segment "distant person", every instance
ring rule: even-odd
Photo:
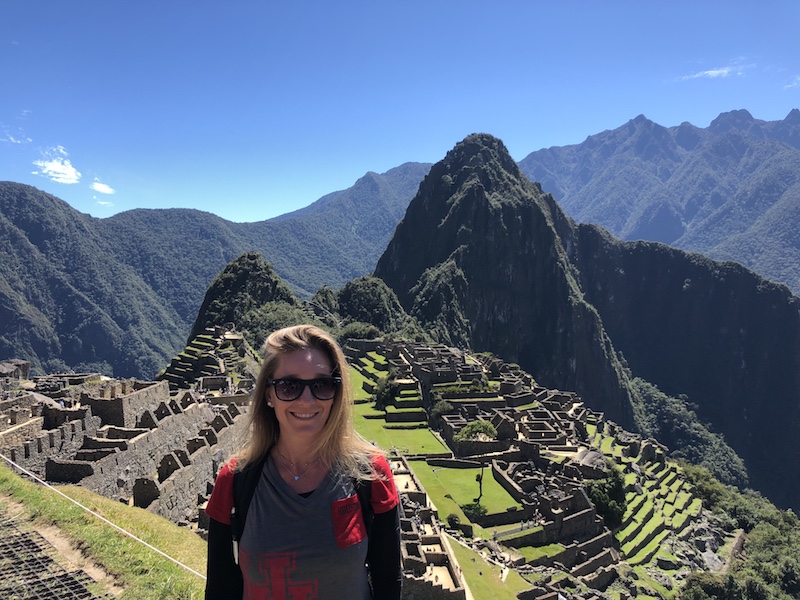
[[[332,337],[317,327],[302,325],[279,330],[268,336],[262,351],[264,359],[251,400],[249,440],[243,449],[220,470],[206,512],[210,518],[208,541],[208,566],[205,599],[212,600],[313,598],[319,600],[399,600],[401,593],[402,572],[400,554],[399,499],[388,462],[382,453],[354,432],[348,367],[341,349]],[[243,508],[243,498],[252,497],[248,508]],[[232,519],[235,496],[237,509]]]

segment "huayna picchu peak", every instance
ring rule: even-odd
[[[752,485],[783,506],[796,506],[800,500],[800,456],[778,440],[791,440],[800,415],[796,400],[800,393],[800,301],[783,286],[773,284],[737,264],[719,262],[654,243],[620,241],[597,226],[574,224],[551,197],[520,174],[501,142],[484,134],[467,137],[430,170],[374,272],[394,290],[406,310],[439,340],[506,357],[528,371],[548,387],[573,390],[593,398],[593,407],[624,425],[674,442],[674,450],[699,444],[708,457],[724,465],[728,482],[742,484],[748,480],[737,454],[744,460]],[[710,425],[690,430],[679,424],[695,410],[697,421]],[[656,425],[652,415],[663,410],[673,411],[667,420]]]
[[[477,350],[487,350],[502,355],[536,373],[544,383],[565,389],[592,389],[599,408],[623,424],[633,424],[633,404],[626,386],[619,383],[625,377],[595,310],[584,301],[563,240],[570,240],[572,225],[549,196],[522,175],[501,141],[485,134],[469,136],[430,170],[374,272],[394,290],[407,311],[440,337]]]

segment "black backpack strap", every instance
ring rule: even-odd
[[[233,483],[233,505],[231,513],[231,533],[233,544],[234,561],[238,564],[238,545],[244,530],[245,522],[250,503],[254,494],[269,453],[268,451],[263,457],[256,461],[248,463],[243,469],[234,472]]]
[[[358,479],[355,482],[356,492],[358,496],[362,511],[362,515],[368,536],[371,529],[372,522],[374,517],[374,510],[371,504],[371,498],[372,480]]]

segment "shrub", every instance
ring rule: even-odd
[[[461,507],[465,515],[470,521],[475,522],[488,513],[486,507],[476,502],[466,504]]]
[[[610,471],[608,476],[602,479],[585,482],[585,487],[587,494],[598,512],[604,519],[606,526],[611,529],[618,527],[622,522],[626,505],[624,485],[624,477],[618,467],[613,467]]]
[[[495,427],[489,422],[481,420],[477,420],[469,423],[459,431],[454,438],[456,441],[477,440],[485,438],[492,440],[496,439],[497,431]]]
[[[378,383],[375,390],[376,408],[382,409],[391,404],[398,392],[399,386],[394,380],[396,376],[396,373],[394,369],[390,369],[386,377],[381,378]]]
[[[445,400],[438,400],[434,405],[431,411],[431,415],[433,419],[438,420],[443,414],[447,414],[453,412],[453,405]]]

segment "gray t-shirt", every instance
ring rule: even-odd
[[[371,598],[365,563],[367,552],[367,537],[360,503],[352,479],[331,472],[311,494],[304,497],[291,490],[281,477],[270,456],[266,463],[249,508],[240,546],[240,567],[244,575],[244,600],[367,600]]]

